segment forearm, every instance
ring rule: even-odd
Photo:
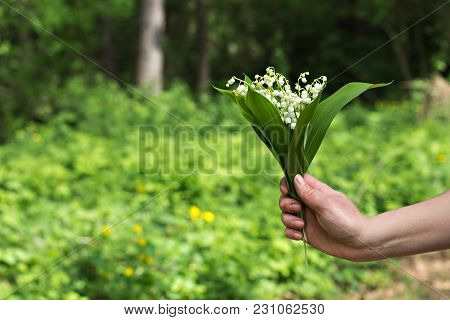
[[[366,245],[366,260],[376,260],[391,257],[410,255],[432,251],[446,249],[450,248],[450,190],[438,196],[423,202],[384,213],[369,219],[369,223],[364,233],[363,239]]]

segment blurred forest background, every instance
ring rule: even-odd
[[[138,129],[139,125],[172,126],[187,123],[196,128],[205,125],[244,125],[233,104],[211,91],[211,83],[221,87],[233,75],[263,73],[268,64],[295,80],[302,71],[310,71],[313,78],[324,74],[329,78],[328,94],[349,81],[380,82],[395,81],[389,88],[368,93],[350,106],[336,119],[310,172],[348,195],[367,216],[423,200],[446,190],[450,186],[448,154],[450,91],[450,4],[444,0],[346,0],[342,1],[270,0],[116,0],[98,1],[76,0],[0,0],[0,298],[40,299],[274,298],[433,298],[440,297],[385,262],[358,264],[342,261],[310,249],[310,271],[305,273],[301,245],[285,240],[277,206],[279,171],[274,163],[271,177],[241,173],[239,158],[260,156],[271,158],[263,145],[255,142],[252,150],[243,147],[243,132],[229,131],[237,157],[225,158],[230,146],[223,140],[214,142],[220,161],[216,175],[195,172],[195,164],[165,144],[155,151],[193,167],[193,173],[182,177],[175,172],[140,175],[138,171]],[[407,268],[443,292],[450,293],[448,252],[400,260]],[[187,143],[200,150],[202,135]],[[231,176],[223,173],[231,166],[236,169]]]

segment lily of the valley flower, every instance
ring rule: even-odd
[[[309,84],[306,78],[310,72],[301,73],[294,87],[295,91],[292,90],[288,80],[283,75],[276,73],[273,67],[266,68],[266,74],[262,76],[256,75],[254,80],[251,85],[252,89],[262,95],[274,105],[277,109],[283,122],[293,130],[296,126],[297,120],[301,112],[305,109],[306,105],[310,104],[317,99],[326,86],[327,78],[324,76],[319,77]],[[246,96],[249,84],[234,76],[227,82],[226,86],[229,87],[238,81],[238,87],[233,91],[235,95]]]

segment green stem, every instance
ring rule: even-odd
[[[305,264],[306,272],[308,272],[308,263],[307,248],[307,244],[306,223],[306,207],[304,203],[303,203],[294,190],[294,185],[293,180],[288,179],[287,174],[286,176],[286,181],[288,182],[289,196],[294,199],[300,202],[302,209],[299,214],[299,217],[304,221],[303,236],[303,243],[305,260]]]

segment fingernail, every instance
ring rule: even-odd
[[[305,182],[303,178],[300,174],[297,174],[294,179],[297,184],[301,187],[303,187],[305,184]]]

